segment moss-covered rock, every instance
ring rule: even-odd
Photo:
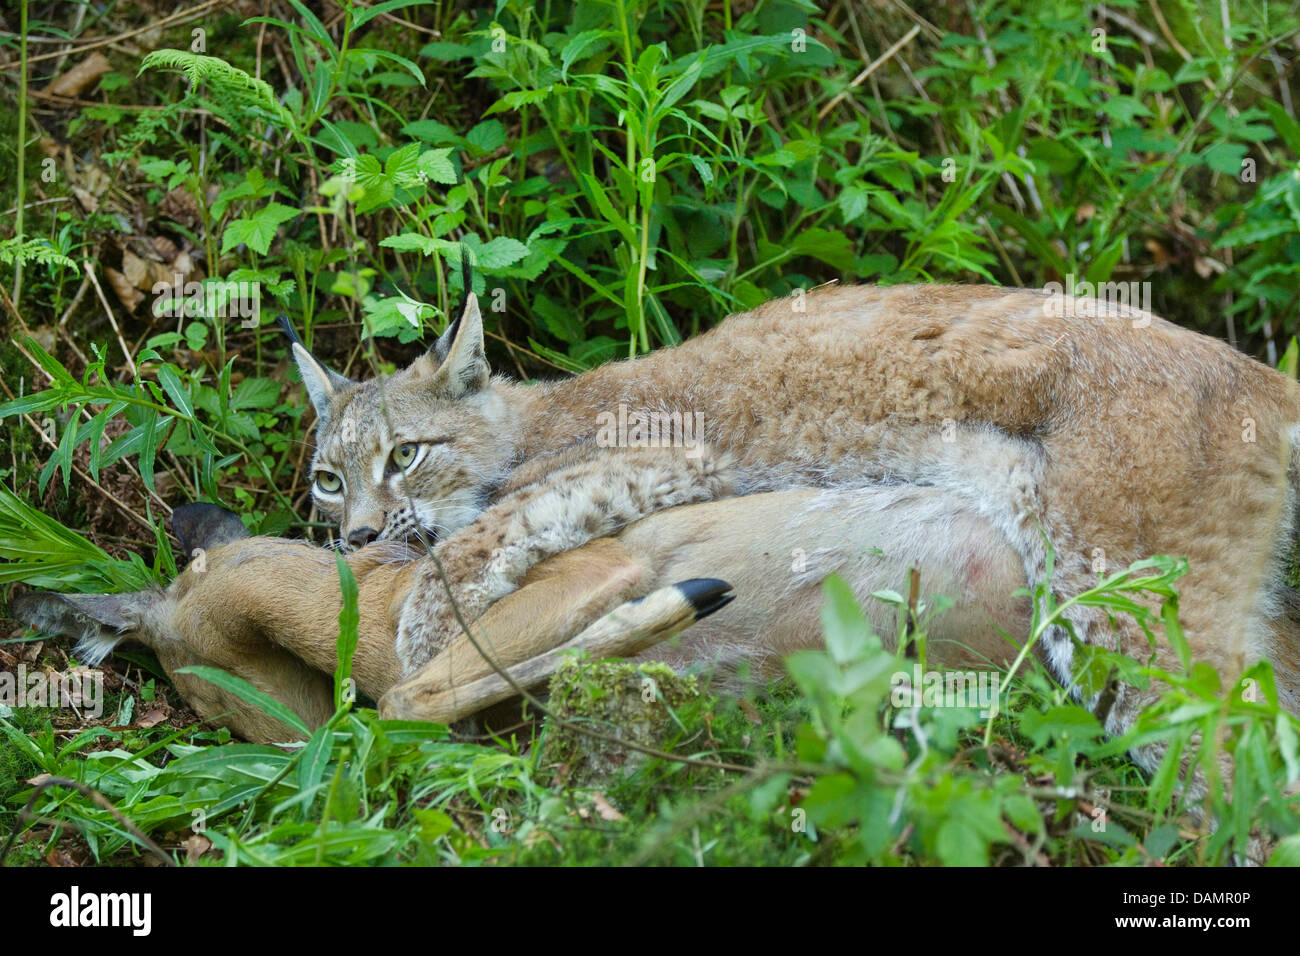
[[[545,757],[574,786],[602,786],[635,772],[650,757],[612,741],[582,733],[580,727],[646,747],[667,751],[694,731],[708,702],[693,676],[681,676],[662,663],[613,660],[589,661],[574,657],[565,661],[551,678],[550,711]]]

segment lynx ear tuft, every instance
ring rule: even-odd
[[[291,343],[293,355],[309,398],[318,418],[318,430],[323,428],[328,421],[331,401],[340,392],[356,383],[329,369],[306,348],[283,312],[277,319],[277,323]]]
[[[462,260],[465,295],[459,314],[429,352],[418,361],[423,374],[432,374],[431,386],[455,399],[479,390],[486,386],[490,377],[490,368],[485,357],[483,324],[478,299],[472,289],[468,250]]]

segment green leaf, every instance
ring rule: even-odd
[[[1264,100],[1262,105],[1267,112],[1277,133],[1282,139],[1292,155],[1300,155],[1300,124],[1288,114],[1282,105],[1272,100]]]
[[[235,411],[252,408],[268,408],[275,405],[279,395],[280,386],[275,380],[262,377],[250,377],[242,380],[236,387],[231,397],[229,408]]]
[[[303,749],[297,769],[299,790],[307,794],[319,785],[329,764],[336,735],[332,728],[326,725],[316,731]]]
[[[1213,170],[1235,177],[1239,176],[1242,171],[1242,161],[1248,153],[1248,146],[1238,143],[1220,143],[1205,150],[1201,155],[1204,162]]]
[[[358,587],[354,574],[341,553],[336,558],[336,566],[340,584],[342,604],[338,619],[339,631],[337,642],[337,664],[335,672],[335,709],[342,708],[348,702],[344,700],[344,684],[351,679],[352,663],[358,642],[359,611],[358,606]]]
[[[846,224],[855,224],[859,217],[868,210],[869,194],[867,190],[859,186],[848,186],[840,194],[838,201],[843,219]]]
[[[438,238],[433,238],[417,233],[406,232],[393,236],[386,237],[379,242],[381,246],[395,249],[399,251],[412,251],[427,256],[437,252],[452,254],[458,251],[461,245],[460,243]]]
[[[189,396],[174,368],[170,365],[164,364],[158,368],[157,374],[159,382],[176,407],[187,417],[192,419],[196,416]]]
[[[421,144],[411,143],[392,152],[385,163],[383,178],[394,186],[406,188],[422,185],[424,181],[420,165],[420,154]]]
[[[352,25],[354,30],[377,16],[410,6],[423,5],[428,5],[432,0],[383,0],[385,1],[367,8],[352,7],[353,16]]]
[[[445,61],[450,61],[467,58],[473,55],[472,49],[467,45],[451,42],[432,42],[422,47],[419,54],[436,60]]]
[[[330,53],[333,59],[336,55],[336,50],[332,39],[320,19],[299,0],[288,0],[306,23],[308,31],[315,40],[321,45],[322,49]]]
[[[1021,729],[1031,737],[1037,746],[1044,746],[1051,737],[1061,738],[1066,736],[1075,741],[1095,738],[1102,734],[1102,729],[1095,716],[1079,705],[1060,705],[1051,708],[1044,714],[1032,709],[1024,711],[1021,720]]]
[[[51,378],[54,385],[59,386],[78,386],[79,384],[76,380],[57,359],[44,350],[34,338],[28,336],[24,338],[26,346],[41,367]]]
[[[191,321],[185,328],[184,340],[191,351],[198,352],[204,348],[209,336],[209,331],[207,325],[200,321]]]
[[[1187,670],[1190,666],[1191,654],[1189,643],[1184,634],[1178,616],[1178,600],[1176,596],[1170,596],[1162,603],[1161,612],[1161,617],[1165,627],[1166,638],[1175,649],[1183,669]]]
[[[430,145],[438,146],[446,143],[463,144],[464,139],[452,129],[441,122],[426,119],[412,122],[403,126],[401,131],[403,135],[412,137]]]
[[[474,249],[476,265],[484,271],[499,269],[509,266],[528,255],[530,249],[523,243],[510,237],[498,237]]]
[[[1266,864],[1270,867],[1295,867],[1300,866],[1300,834],[1291,834],[1280,841]]]
[[[465,139],[466,143],[479,153],[491,152],[506,144],[506,128],[499,120],[489,119],[478,124],[466,134]]]
[[[792,255],[805,255],[817,259],[845,272],[851,271],[856,261],[852,243],[844,233],[819,227],[800,230],[789,247]]]
[[[982,867],[988,865],[989,845],[974,828],[967,825],[962,819],[950,818],[941,824],[936,838],[935,851],[941,862],[947,866],[977,866]]]
[[[700,177],[703,184],[707,186],[713,183],[715,178],[712,168],[703,158],[694,154],[688,154],[687,158],[695,168]]]
[[[872,636],[872,629],[847,583],[837,575],[831,574],[825,580],[823,585],[824,599],[821,615],[827,651],[836,663],[842,665],[849,663],[859,657]]]
[[[248,217],[236,219],[229,223],[223,234],[222,253],[227,253],[243,243],[260,255],[266,255],[277,230],[282,223],[299,215],[299,211],[277,202],[272,202]]]
[[[303,720],[288,707],[270,695],[260,690],[244,679],[217,668],[206,666],[195,665],[178,669],[175,673],[192,674],[236,696],[284,724],[305,739],[311,737],[311,731]]]
[[[451,158],[453,148],[441,148],[426,151],[419,157],[418,168],[428,179],[439,184],[448,185],[456,183],[458,176],[455,166]]]
[[[76,440],[78,429],[75,418],[65,426],[59,442],[55,457],[64,477],[64,490],[66,495],[69,490],[73,464],[72,459],[77,444]]]
[[[577,34],[566,43],[561,52],[561,78],[566,79],[570,67],[574,61],[580,57],[602,50],[609,46],[609,38],[613,35],[611,31],[603,30],[588,30]]]
[[[154,491],[154,464],[158,447],[157,434],[158,415],[152,408],[144,411],[144,421],[140,428],[139,469],[143,483],[149,491]]]

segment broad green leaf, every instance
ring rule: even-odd
[[[506,128],[499,120],[489,119],[481,122],[468,132],[465,137],[466,143],[481,153],[491,152],[506,144]]]
[[[483,270],[494,270],[509,266],[528,255],[528,247],[523,243],[510,237],[498,237],[474,249],[476,265]]]
[[[275,380],[262,377],[250,377],[244,379],[237,385],[231,398],[229,407],[233,410],[268,408],[275,405],[279,395],[280,385]]]
[[[176,673],[191,674],[233,694],[284,724],[303,738],[310,738],[311,731],[302,719],[287,706],[242,678],[215,667],[196,665],[180,668]]]
[[[227,253],[242,243],[260,255],[267,255],[270,245],[280,225],[300,214],[299,211],[277,202],[271,202],[265,207],[255,212],[250,216],[233,220],[227,226],[223,234],[222,253]]]
[[[859,657],[872,637],[872,629],[847,583],[837,575],[831,574],[825,580],[823,586],[824,596],[821,617],[827,650],[837,664],[844,665]]]
[[[430,149],[419,156],[418,169],[431,181],[445,185],[451,185],[456,183],[458,176],[454,162],[451,158],[453,148]]]

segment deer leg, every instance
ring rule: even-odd
[[[514,693],[495,671],[525,665],[520,673],[532,685],[544,680],[558,662],[557,649],[581,646],[600,656],[632,654],[669,636],[703,615],[702,609],[715,610],[713,584],[681,589],[658,596],[648,595],[650,570],[617,540],[606,538],[558,555],[533,568],[521,589],[498,601],[471,625],[472,638],[462,633],[444,652],[388,691],[380,701],[380,714],[408,719],[451,720]],[[626,608],[620,606],[644,597],[644,601]]]
[[[568,651],[584,651],[595,658],[632,656],[672,636],[729,603],[734,597],[728,584],[717,579],[694,579],[659,589],[618,606],[566,641],[504,669],[462,683],[447,680],[448,671],[437,669],[440,657],[388,692],[380,701],[380,714],[384,717],[451,723],[518,694],[520,689],[529,690],[548,682]],[[493,608],[508,604],[515,599],[513,595]],[[503,617],[518,612],[507,609]]]

